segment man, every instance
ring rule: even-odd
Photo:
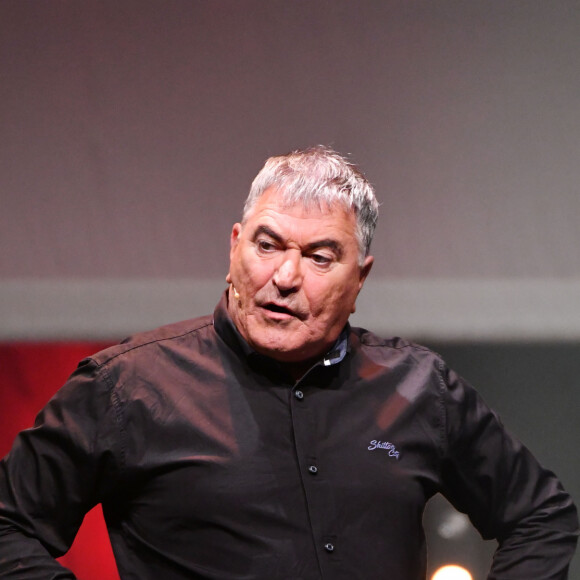
[[[512,438],[478,395],[430,351],[399,339],[384,340],[347,322],[372,264],[369,248],[379,209],[373,191],[358,169],[333,151],[320,147],[269,159],[253,183],[242,220],[232,229],[228,288],[212,316],[171,325],[137,336],[85,360],[39,416],[36,429],[21,433],[0,471],[0,575],[15,578],[72,578],[51,559],[67,551],[86,511],[101,501],[122,579],[311,580],[317,579],[418,580],[425,577],[425,547],[421,521],[425,502],[438,491],[468,515],[485,538],[498,538],[499,546],[489,579],[565,580],[578,532],[575,507],[553,474],[543,469],[520,443]]]

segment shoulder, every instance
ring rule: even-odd
[[[170,352],[176,349],[192,346],[197,341],[213,340],[213,315],[209,315],[201,317],[164,325],[155,329],[134,334],[124,339],[118,344],[105,349],[85,359],[85,363],[91,363],[98,367],[106,367],[122,360],[126,361],[138,359],[148,359],[161,351]]]
[[[408,364],[429,364],[434,366],[440,371],[444,369],[445,365],[440,355],[428,347],[397,336],[389,337],[381,337],[372,332],[364,328],[352,327],[350,338],[353,350],[362,352],[366,355],[374,359],[378,358],[380,359],[404,362]]]

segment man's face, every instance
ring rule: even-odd
[[[269,188],[259,199],[243,226],[239,223],[234,225],[231,236],[230,271],[227,278],[240,296],[229,293],[229,312],[240,333],[256,351],[283,362],[302,363],[322,355],[334,344],[349,316],[355,309],[355,300],[372,265],[373,257],[367,256],[362,267],[358,263],[358,248],[355,215],[339,206],[305,209],[301,204],[286,206],[276,188]]]

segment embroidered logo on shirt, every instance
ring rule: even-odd
[[[384,442],[377,440],[372,440],[367,449],[372,451],[377,449],[381,449],[387,451],[389,456],[398,459],[399,457],[399,452],[396,448],[395,445],[390,442]]]

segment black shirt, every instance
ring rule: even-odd
[[[469,516],[484,538],[497,538],[500,544],[489,579],[564,579],[577,536],[576,509],[553,474],[543,469],[523,446],[506,432],[500,421],[470,386],[448,369],[435,353],[399,339],[383,340],[364,330],[348,326],[332,351],[295,383],[275,361],[253,352],[231,324],[224,296],[213,316],[174,324],[137,336],[85,360],[38,417],[35,428],[21,433],[0,469],[0,574],[28,580],[71,577],[51,558],[67,551],[86,511],[101,501],[121,579],[309,580],[322,579],[417,580],[425,578],[425,545],[421,518],[426,501],[438,491]]]

